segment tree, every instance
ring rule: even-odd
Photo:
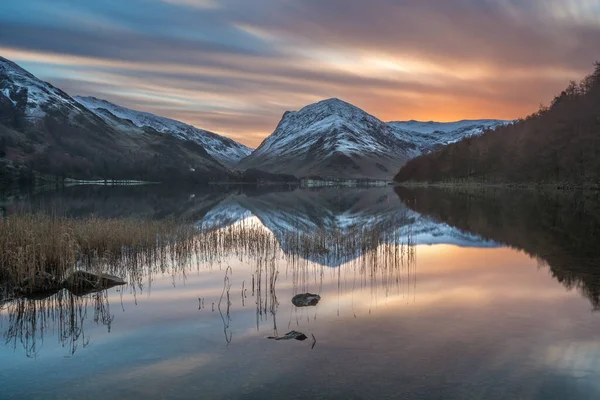
[[[5,137],[1,137],[3,138],[0,138],[0,158],[4,158],[6,156],[7,146],[7,142]]]

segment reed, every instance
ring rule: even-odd
[[[212,303],[212,310],[221,314],[226,342],[233,340],[229,326],[232,303],[229,263],[232,257],[249,263],[251,279],[241,285],[242,307],[247,293],[254,299],[256,310],[256,329],[262,321],[271,320],[274,337],[278,335],[277,311],[280,305],[276,292],[277,281],[291,275],[294,293],[305,292],[311,287],[321,288],[326,274],[337,280],[339,293],[347,290],[368,289],[374,299],[382,294],[407,293],[416,285],[415,248],[410,229],[399,229],[401,223],[391,221],[389,226],[365,226],[351,230],[339,228],[304,230],[300,227],[276,234],[255,223],[242,222],[218,229],[203,228],[201,223],[187,223],[170,219],[162,220],[103,219],[97,218],[77,219],[41,214],[15,214],[0,220],[0,312],[6,314],[9,327],[4,336],[5,343],[23,347],[29,356],[35,356],[46,331],[58,328],[61,344],[73,351],[88,344],[83,328],[88,310],[93,310],[93,320],[111,329],[112,320],[106,291],[80,297],[65,291],[59,291],[50,297],[26,298],[11,293],[9,286],[42,271],[49,272],[61,280],[74,269],[84,269],[110,273],[123,278],[129,283],[127,288],[135,296],[138,291],[149,291],[155,276],[171,275],[174,280],[183,279],[194,269],[218,268],[225,271],[222,296]],[[308,310],[299,310],[297,317],[307,315]],[[204,308],[204,298],[199,299],[199,309]],[[328,267],[343,265],[343,269]]]
[[[352,264],[363,277],[376,278],[391,285],[398,276],[398,269],[412,254],[413,248],[410,236],[395,229],[363,227],[351,231],[339,229],[317,229],[307,232],[299,227],[276,235],[257,224],[243,222],[214,230],[202,228],[202,224],[185,223],[171,219],[158,220],[108,219],[94,218],[74,219],[52,215],[34,214],[15,214],[0,220],[0,283],[17,283],[42,271],[50,273],[60,280],[77,268],[113,274],[125,279],[133,290],[151,287],[154,276],[165,274],[184,278],[194,268],[221,267],[231,257],[253,262],[256,266],[253,276],[252,291],[261,291],[261,275],[266,283],[276,279],[275,259],[284,259],[298,283],[307,281],[309,272],[316,265],[333,265]],[[267,312],[266,301],[259,308]]]
[[[82,265],[89,269],[100,268],[105,269],[126,264],[130,267],[164,263],[168,260],[189,257],[195,231],[193,226],[176,223],[173,219],[161,221],[93,218],[77,219],[41,214],[15,214],[0,220],[0,279],[5,282],[18,282],[41,271],[48,272],[61,279],[77,265]]]

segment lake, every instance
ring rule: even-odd
[[[24,210],[81,218],[92,215],[105,218],[179,219],[208,232],[203,252],[188,258],[119,272],[129,284],[81,297],[63,291],[44,299],[6,299],[0,308],[0,399],[189,399],[279,399],[283,398],[366,399],[600,399],[600,201],[598,192],[539,192],[521,189],[450,190],[394,187],[317,189],[249,187],[167,188],[159,186],[111,187],[80,186],[57,190],[7,194],[0,201],[4,215]],[[295,296],[308,293],[320,296],[303,305]]]

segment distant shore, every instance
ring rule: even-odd
[[[394,182],[394,186],[427,188],[425,187],[440,188],[463,188],[468,189],[472,188],[476,189],[479,188],[483,189],[488,188],[525,189],[558,190],[600,190],[600,184],[590,184],[556,183],[490,183],[468,182]]]

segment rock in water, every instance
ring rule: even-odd
[[[316,306],[319,302],[321,298],[320,296],[316,294],[306,293],[304,294],[299,294],[293,297],[292,299],[292,303],[297,307],[301,307]]]
[[[42,271],[36,273],[32,276],[24,279],[20,284],[16,286],[15,291],[18,295],[33,299],[44,299],[56,293],[62,289],[62,285],[60,281],[56,279],[56,277],[49,273]]]
[[[63,286],[76,295],[80,296],[105,290],[115,286],[123,285],[127,284],[122,278],[104,273],[94,273],[83,271],[76,271],[63,282]]]
[[[290,331],[292,332],[289,332],[283,336],[276,336],[278,337],[271,336],[267,337],[268,339],[281,340],[291,340],[295,339],[296,340],[303,341],[307,339],[306,335],[300,332],[294,331]]]

